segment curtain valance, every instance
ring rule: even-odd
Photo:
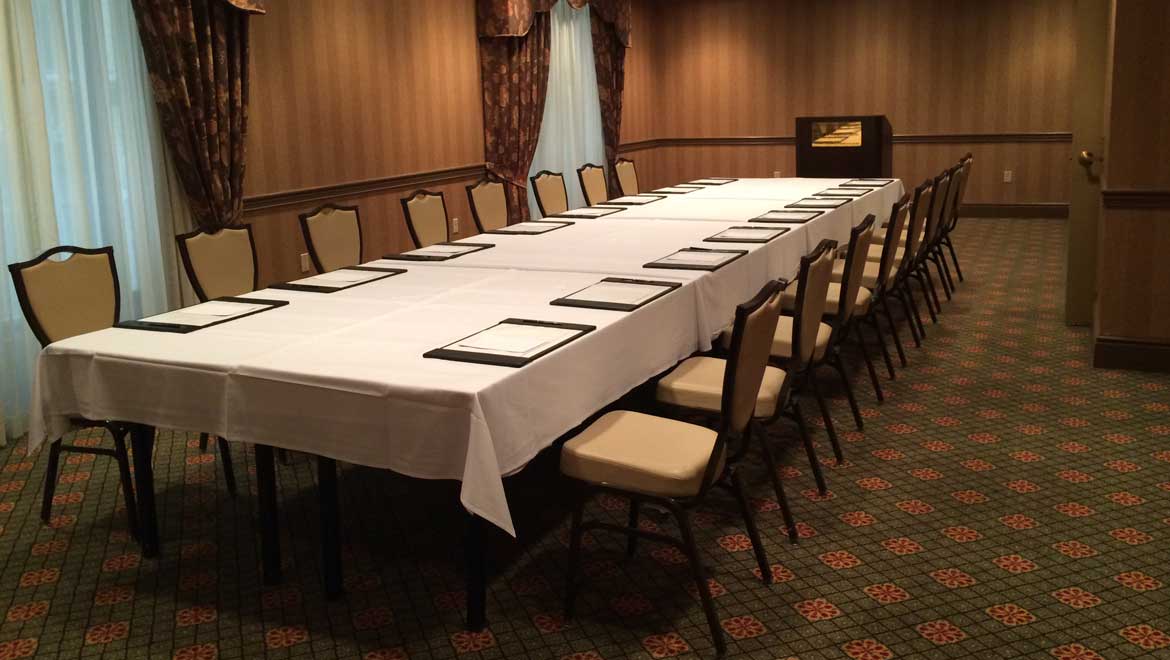
[[[538,13],[550,11],[557,0],[477,0],[477,29],[479,37],[525,36],[531,27],[534,16]],[[631,5],[630,0],[566,0],[574,9],[579,9],[589,4],[594,14],[607,23],[611,24],[618,38],[623,46],[629,46]]]

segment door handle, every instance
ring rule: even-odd
[[[1078,163],[1083,167],[1090,178],[1095,178],[1093,170],[1093,165],[1098,162],[1102,162],[1105,158],[1097,156],[1092,152],[1088,150],[1081,150],[1077,156]]]

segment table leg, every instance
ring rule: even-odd
[[[335,459],[318,456],[318,486],[320,517],[322,563],[326,598],[332,600],[340,597],[343,593],[343,584],[340,545],[340,518],[336,466]]]
[[[485,520],[468,512],[467,517],[465,540],[466,566],[466,593],[467,613],[466,628],[470,631],[482,631],[486,626],[486,563]]]
[[[257,444],[255,448],[256,475],[258,494],[259,520],[263,584],[268,585],[278,584],[282,581],[281,566],[281,553],[279,533],[279,515],[277,499],[274,454],[272,446]]]
[[[134,477],[140,529],[140,542],[143,556],[149,559],[160,555],[158,524],[156,509],[153,468],[153,453],[155,442],[155,427],[141,424],[132,424],[130,428],[135,473]]]

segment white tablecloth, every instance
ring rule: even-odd
[[[113,328],[57,342],[40,353],[31,417],[30,449],[64,432],[72,415],[215,433],[234,441],[261,443],[397,471],[414,477],[461,479],[461,500],[467,509],[514,534],[501,477],[518,470],[558,437],[645,380],[710,344],[711,336],[726,325],[736,304],[749,298],[769,278],[793,276],[812,234],[829,233],[841,241],[849,233],[845,210],[823,216],[767,244],[703,243],[703,239],[739,222],[597,218],[538,236],[483,235],[467,241],[494,243],[495,247],[445,262],[374,262],[409,270],[404,274],[330,294],[265,289],[249,296],[291,301],[287,306],[183,335]],[[520,369],[423,358],[423,354],[510,317],[589,324],[598,329]],[[678,290],[632,313],[552,306],[548,302],[611,275],[682,282]],[[749,253],[715,272],[647,269],[642,265],[685,247],[744,249]]]

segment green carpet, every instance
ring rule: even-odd
[[[744,468],[777,583],[762,585],[733,502],[719,495],[694,517],[733,658],[1054,658],[1068,659],[1170,657],[1170,380],[1166,376],[1091,369],[1087,331],[1063,326],[1063,222],[1027,220],[967,220],[956,237],[966,278],[919,350],[906,345],[911,365],[886,384],[887,402],[877,406],[859,364],[853,365],[866,423],[865,434],[855,432],[843,397],[831,400],[849,463],[835,466],[822,432],[816,433],[832,494],[819,498],[792,430],[782,424],[770,431],[783,454],[785,484],[804,537],[796,547],[786,542],[767,478],[757,463]],[[194,434],[162,432],[155,464],[164,555],[158,560],[142,559],[126,531],[116,467],[110,459],[70,454],[63,469],[50,526],[38,519],[45,453],[28,457],[21,443],[0,453],[0,658],[258,658],[606,658],[713,657],[712,644],[681,553],[647,543],[628,561],[621,539],[596,534],[585,545],[583,586],[577,617],[567,622],[560,616],[568,523],[565,492],[551,451],[507,484],[521,536],[519,544],[495,535],[487,633],[463,632],[461,534],[456,484],[412,481],[374,470],[346,467],[341,474],[346,597],[334,603],[322,598],[312,463],[303,455],[278,468],[286,576],[279,589],[260,585],[251,453],[234,444],[240,497],[226,494],[215,453],[200,454]],[[589,513],[624,521],[624,503],[607,497],[591,504]],[[674,533],[669,520],[651,514],[643,524]]]

